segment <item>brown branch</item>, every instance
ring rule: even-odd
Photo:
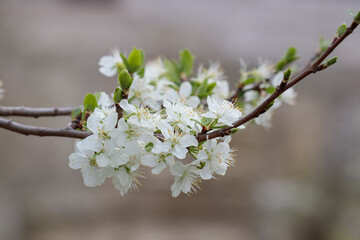
[[[251,112],[233,123],[233,126],[229,126],[215,131],[204,134],[198,134],[196,138],[199,142],[214,138],[221,137],[231,134],[231,129],[236,128],[257,117],[266,111],[267,107],[278,97],[284,92],[288,89],[296,84],[309,75],[316,72],[324,69],[321,64],[329,54],[333,52],[333,50],[348,36],[349,36],[358,25],[354,20],[350,27],[348,27],[344,34],[337,39],[333,41],[331,45],[328,48],[314,63],[309,66],[301,73],[297,76],[291,81],[286,84],[283,88],[277,87],[275,92],[268,97],[265,101],[258,106]]]
[[[14,107],[10,107],[0,106],[0,116],[18,116],[29,117],[33,117],[38,118],[36,117],[50,116],[54,116],[52,117],[59,116],[63,116],[70,115],[72,111],[72,107],[52,108],[32,108],[21,106]]]
[[[85,132],[73,130],[71,127],[65,128],[56,128],[40,127],[28,125],[21,124],[9,119],[1,118],[0,116],[0,128],[2,128],[15,132],[26,135],[45,136],[67,137],[72,138],[77,138],[82,139],[92,134],[91,132]]]

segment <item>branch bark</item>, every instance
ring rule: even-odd
[[[233,126],[229,126],[215,131],[204,134],[198,134],[196,138],[197,138],[198,142],[204,141],[206,140],[225,136],[230,134],[230,130],[238,127],[259,116],[266,111],[266,109],[272,101],[273,101],[288,89],[296,84],[309,75],[318,71],[324,70],[321,68],[319,66],[347,36],[349,36],[358,25],[354,20],[350,27],[348,27],[344,34],[337,39],[335,39],[325,52],[312,64],[309,66],[301,73],[297,76],[291,81],[286,84],[282,89],[277,87],[275,92],[271,95],[262,103],[258,106],[251,112],[233,123]]]
[[[56,116],[66,116],[71,115],[72,110],[73,108],[72,107],[52,108],[33,108],[21,106],[11,107],[0,106],[0,116],[17,116],[30,117],[39,118],[37,117],[51,116],[55,117]]]
[[[1,118],[0,116],[0,128],[2,128],[15,132],[26,135],[44,136],[48,136],[65,137],[82,139],[92,134],[91,132],[87,132],[77,131],[71,128],[72,127],[62,128],[55,128],[41,127],[21,124],[9,119]]]

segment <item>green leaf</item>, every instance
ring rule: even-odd
[[[120,54],[120,55],[126,68],[126,69],[130,69],[130,66],[128,61],[126,57],[121,53]]]
[[[285,73],[284,71],[284,80],[286,80],[287,81],[290,77],[291,73],[291,69],[289,67],[288,69]]]
[[[208,84],[206,91],[208,95],[210,95],[212,91],[216,86],[216,82],[215,82]]]
[[[167,59],[164,60],[164,65],[166,70],[166,74],[165,75],[169,80],[173,82],[179,86],[180,86],[181,82],[180,74],[177,66],[176,63],[171,61]]]
[[[201,125],[206,126],[206,127],[210,125],[213,120],[214,119],[203,117],[201,119]]]
[[[360,24],[360,10],[357,14],[352,10],[348,10],[349,14],[353,17],[354,21],[358,24]]]
[[[94,110],[98,105],[97,106],[97,101],[95,95],[91,93],[89,93],[85,96],[84,101],[84,105],[83,103],[85,110],[94,111]]]
[[[349,9],[348,12],[354,19],[356,16],[355,12],[353,10]]]
[[[322,36],[319,40],[319,48],[321,52],[321,53],[325,52],[328,48],[331,42],[330,40],[325,40]]]
[[[145,59],[145,55],[143,51],[134,47],[128,58],[129,69],[128,67],[129,72],[134,73],[141,68],[142,64],[143,64]]]
[[[285,66],[286,65],[286,61],[283,59],[281,60],[277,63],[275,67],[277,71],[281,71]]]
[[[344,23],[338,28],[337,32],[337,36],[340,37],[341,36],[346,32],[347,28],[346,24]]]
[[[145,71],[145,67],[141,67],[137,72],[140,77],[143,78],[144,76]]]
[[[118,78],[119,82],[119,87],[120,85],[121,89],[125,91],[129,89],[131,85],[133,80],[132,79],[132,78],[129,73],[126,69],[123,69],[120,73]]]
[[[274,93],[276,90],[277,89],[273,86],[271,86],[267,88],[266,87],[265,91],[270,94]]]
[[[122,91],[118,86],[115,90],[114,94],[113,99],[115,103],[119,103],[122,99]]]
[[[336,63],[338,58],[339,57],[334,57],[328,60],[327,61],[327,66],[330,66]]]
[[[358,24],[360,24],[360,10],[356,15],[354,19],[354,21]]]
[[[197,94],[199,98],[203,98],[207,97],[207,90],[206,92],[208,84],[208,79],[206,78],[201,84],[198,89],[197,92]]]
[[[242,82],[244,84],[242,85],[247,85],[251,84],[255,82],[255,78],[251,77],[253,78],[248,78]]]
[[[188,77],[192,74],[194,61],[194,57],[191,52],[187,49],[185,49],[179,52],[180,58],[180,64],[181,72],[184,72]]]
[[[288,62],[289,61],[293,59],[296,58],[296,53],[297,51],[295,47],[290,47],[287,52],[285,56],[285,58]]]
[[[284,69],[286,65],[290,64],[291,63],[299,58],[300,57],[296,56],[297,50],[295,47],[290,47],[287,51],[284,57],[277,63],[275,67],[277,71],[280,71]]]

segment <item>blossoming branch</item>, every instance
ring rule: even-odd
[[[99,186],[109,178],[122,196],[131,189],[137,189],[143,177],[142,168],[147,167],[151,168],[151,173],[157,175],[168,167],[175,180],[171,187],[172,196],[177,197],[181,193],[189,194],[198,190],[200,181],[214,178],[218,175],[225,175],[228,167],[234,164],[234,150],[230,148],[231,134],[244,129],[246,124],[251,122],[266,128],[271,127],[271,118],[275,110],[283,104],[294,104],[296,96],[293,86],[311,74],[325,69],[336,63],[337,57],[327,59],[330,54],[359,24],[360,12],[354,16],[352,24],[348,27],[344,24],[339,27],[332,41],[321,39],[317,52],[304,69],[295,74],[297,67],[293,64],[298,58],[296,49],[292,47],[288,49],[283,58],[274,64],[265,60],[260,60],[257,68],[249,69],[241,59],[240,77],[235,91],[230,91],[230,87],[224,72],[219,63],[214,63],[209,66],[200,65],[194,72],[194,57],[188,49],[180,51],[178,60],[159,58],[149,61],[145,64],[145,54],[141,49],[133,48],[128,56],[115,49],[111,54],[103,57],[99,61],[99,72],[116,81],[116,86],[111,96],[103,92],[89,93],[85,96],[83,104],[76,108],[42,108],[8,107],[0,106],[0,116],[14,116],[35,117],[71,115],[71,123],[66,128],[58,129],[24,125],[5,118],[0,118],[0,127],[12,131],[27,135],[71,137],[81,139],[75,143],[75,152],[69,155],[69,166],[74,169],[80,169],[85,185],[91,187]],[[0,100],[4,91],[0,88]]]

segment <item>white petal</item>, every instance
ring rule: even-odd
[[[83,150],[91,150],[95,152],[99,152],[101,150],[102,146],[101,142],[98,136],[94,134],[87,137],[80,142],[78,143],[78,147]]]
[[[200,100],[197,96],[191,96],[186,103],[187,103],[188,106],[195,108],[199,105],[201,101]]]
[[[212,111],[211,113],[210,111],[206,113],[201,115],[201,116],[212,119],[216,119],[217,118],[217,114],[216,116]]]
[[[103,66],[104,67],[100,67],[99,70],[100,73],[107,77],[111,77],[115,76],[116,72],[117,74],[117,69],[116,67],[112,68],[110,68]]]
[[[129,104],[127,99],[124,99],[120,101],[120,107],[126,111],[127,113],[132,114],[130,113],[135,113],[137,112],[137,108],[133,105]]]
[[[176,197],[179,196],[180,192],[182,191],[180,190],[176,180],[175,180],[172,186],[171,185],[172,197]]]
[[[89,160],[84,154],[80,153],[72,153],[69,157],[70,162],[69,163],[69,167],[73,169],[78,169],[82,168],[88,164]]]
[[[152,174],[156,175],[160,174],[163,170],[164,168],[165,170],[166,164],[166,163],[162,161],[154,168],[153,168],[151,172],[152,172]]]
[[[166,142],[162,143],[162,142],[157,144],[153,147],[152,151],[153,153],[158,154],[165,152],[169,152],[171,149],[171,144],[170,142]]]
[[[200,170],[200,175],[202,179],[207,180],[212,178],[212,174],[209,168],[209,164],[210,165],[208,161],[205,166]]]
[[[181,147],[181,146],[177,144],[177,146],[176,144],[173,148],[173,155],[180,159],[184,159],[185,158],[188,151],[186,148],[187,147]]]
[[[170,168],[171,174],[175,176],[182,176],[185,170],[185,168],[184,164],[179,161],[176,161]]]
[[[82,168],[82,170],[81,170],[85,186],[92,187],[98,186],[104,183],[105,179],[105,176],[103,175],[103,171],[100,170],[89,166],[89,167]]]
[[[117,63],[116,62],[113,56],[111,56],[108,55],[106,56],[101,57],[100,61],[99,59],[99,65],[102,66],[113,66]]]
[[[183,147],[196,146],[198,145],[198,141],[197,141],[195,136],[189,135],[184,135],[180,140],[180,145]]]
[[[180,87],[179,93],[181,98],[187,98],[191,95],[192,89],[192,87],[190,83],[188,82],[183,82]]]
[[[108,156],[105,154],[103,153],[99,155],[96,158],[96,162],[99,167],[105,167],[109,166],[110,162],[110,160]]]
[[[145,166],[152,167],[158,166],[157,165],[158,156],[151,153],[147,153],[149,154],[145,154],[141,159],[141,164]]]
[[[126,167],[121,167],[118,172],[117,174],[118,174],[119,179],[120,183],[124,186],[128,185],[131,180],[125,168]]]

